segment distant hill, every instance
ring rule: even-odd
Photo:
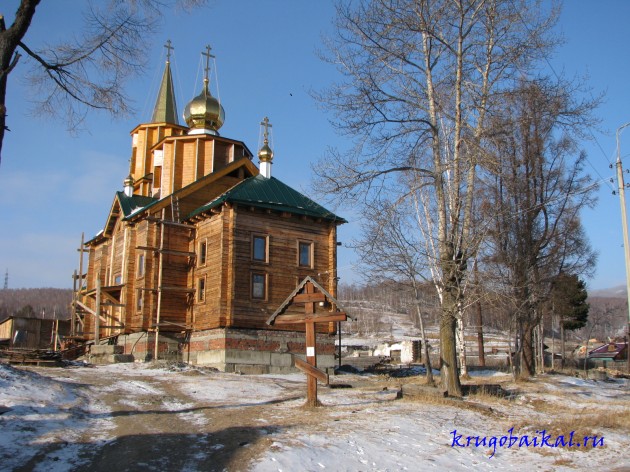
[[[341,304],[356,321],[344,323],[342,328],[344,335],[364,340],[413,337],[417,339],[419,335],[413,309],[414,305],[407,292],[394,285],[357,286],[340,284],[338,295]],[[588,303],[590,307],[587,325],[580,330],[567,333],[568,338],[579,340],[593,337],[603,340],[610,338],[622,337],[627,333],[628,312],[625,286],[601,290],[589,291]],[[427,286],[421,302],[424,323],[429,337],[437,337],[440,313],[439,303],[432,288]],[[483,306],[484,333],[508,333],[510,325],[509,318],[510,313],[487,306]],[[469,310],[465,319],[468,335],[476,336],[475,328],[477,323],[476,312]],[[545,320],[545,331],[552,333],[551,319],[548,315]]]
[[[619,286],[606,289],[590,290],[588,291],[589,297],[612,298],[627,298],[627,291],[625,285],[621,285]]]
[[[17,315],[41,318],[48,318],[69,319],[70,315],[70,305],[72,298],[72,289],[44,288],[23,288],[21,289],[0,289],[0,321],[10,316]]]

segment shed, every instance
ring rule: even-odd
[[[0,340],[7,340],[8,348],[35,349],[45,349],[53,347],[55,333],[60,337],[68,335],[70,331],[70,321],[64,320],[33,318],[28,318],[12,316],[0,322]]]

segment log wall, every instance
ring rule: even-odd
[[[232,296],[234,305],[230,327],[268,329],[266,321],[306,276],[310,276],[327,287],[329,275],[335,269],[331,265],[331,252],[336,248],[330,245],[331,240],[330,233],[335,226],[325,221],[316,221],[311,218],[267,212],[263,210],[239,208],[235,215],[234,252],[235,278]],[[260,262],[252,260],[252,235],[265,236],[269,238],[268,248],[268,262]],[[266,275],[267,281],[267,295],[265,300],[254,299],[252,295],[252,277],[254,273]],[[300,241],[313,244],[313,260],[312,267],[301,267],[298,262],[298,245]],[[303,328],[292,325],[289,329]]]

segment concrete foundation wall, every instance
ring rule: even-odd
[[[212,367],[225,372],[238,372],[246,374],[287,373],[299,372],[293,365],[293,355],[299,356],[304,360],[306,351],[305,334],[301,332],[262,330],[224,329],[214,329],[192,333],[188,342],[183,334],[160,334],[158,345],[158,359],[180,361],[196,365]],[[117,353],[131,355],[137,361],[153,361],[155,348],[155,334],[142,332],[119,336],[118,340]],[[335,354],[334,336],[317,334],[317,366],[324,370],[333,370],[335,361]]]
[[[293,365],[293,355],[304,358],[306,350],[304,333],[264,330],[251,330],[217,329],[192,334],[190,343],[191,353],[191,363],[206,366],[213,367],[226,372],[239,372],[247,374],[282,373],[289,373],[298,371]],[[325,370],[334,368],[334,337],[325,335],[317,335],[317,362],[319,367]]]

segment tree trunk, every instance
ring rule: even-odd
[[[20,55],[15,52],[22,39],[25,35],[29,27],[37,6],[41,0],[21,0],[20,5],[17,11],[13,24],[7,30],[4,18],[0,11],[0,159],[1,161],[2,145],[5,132],[8,128],[6,124],[6,118],[7,114],[6,105],[6,98],[7,82],[8,76],[19,60]]]
[[[467,362],[466,355],[465,336],[464,317],[463,313],[459,310],[457,321],[457,347],[459,355],[460,373],[461,378],[468,378]]]
[[[543,317],[541,317],[541,321],[539,326],[539,330],[540,336],[539,334],[540,358],[540,371],[541,373],[545,373],[544,350],[544,324]]]
[[[427,384],[432,386],[435,385],[435,381],[433,377],[431,361],[429,355],[427,339],[425,334],[424,325],[421,313],[420,306],[418,290],[419,289],[415,288],[416,301],[415,299],[416,314],[421,332],[421,337],[422,341],[425,360],[425,366],[427,371],[426,376]]]
[[[462,391],[457,368],[456,331],[457,320],[456,316],[457,304],[452,293],[448,291],[444,291],[441,317],[440,322],[440,358],[441,380],[443,388],[445,388],[449,396],[462,396]]]
[[[530,377],[535,375],[535,354],[533,340],[534,342],[534,331],[536,326],[526,322],[523,326],[522,349],[522,364],[520,367],[520,377],[525,378]]]
[[[478,326],[477,327],[478,347],[479,363],[480,367],[485,367],[485,352],[483,332],[483,319],[481,303],[478,300],[476,304],[477,310],[477,322]]]
[[[561,369],[565,369],[565,335],[564,326],[562,318],[560,318],[560,322],[561,342]]]
[[[554,322],[552,317],[552,327],[551,331],[552,335],[552,339],[551,358],[551,369],[554,370],[555,368],[555,339]]]

